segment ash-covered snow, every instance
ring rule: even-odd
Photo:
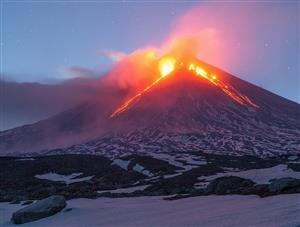
[[[238,195],[228,196],[211,196],[195,197],[172,201],[166,201],[159,197],[119,198],[101,198],[93,200],[89,199],[79,199],[69,200],[67,208],[72,208],[72,210],[65,212],[63,211],[53,216],[29,223],[23,224],[22,227],[43,227],[62,226],[75,227],[92,226],[119,227],[170,226],[174,227],[189,226],[210,226],[237,227],[244,226],[267,227],[276,227],[280,226],[284,227],[297,226],[300,224],[299,215],[299,206],[300,208],[299,194],[290,194],[288,195],[281,195],[264,198],[260,198],[256,196],[242,196]],[[16,226],[10,222],[11,214],[23,206],[16,204],[0,203],[0,227]]]
[[[39,179],[43,179],[52,181],[56,181],[63,182],[67,184],[69,184],[77,182],[87,181],[93,178],[93,176],[90,176],[78,178],[83,173],[73,173],[69,175],[63,175],[52,172],[44,174],[40,174],[34,176]]]

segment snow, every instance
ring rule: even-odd
[[[138,164],[136,164],[133,168],[134,171],[141,173],[146,176],[151,177],[155,176],[154,175],[154,174],[150,172],[151,171],[145,169],[142,165]]]
[[[156,226],[160,227],[167,226],[177,227],[186,226],[239,226],[271,227],[280,226],[284,227],[291,226],[296,226],[300,224],[299,215],[300,207],[299,198],[299,194],[292,194],[288,195],[282,195],[264,198],[260,198],[256,196],[242,196],[238,195],[224,196],[208,196],[188,198],[179,200],[171,201],[162,200],[162,197],[115,198],[101,198],[93,200],[89,199],[76,199],[68,201],[68,208],[74,208],[70,211],[66,212],[61,212],[53,216],[33,222],[21,225],[24,227],[35,227],[66,226],[71,227],[96,226],[133,227]],[[10,223],[11,213],[21,208],[21,206],[17,204],[0,203],[0,227],[16,226]]]
[[[78,178],[76,178],[83,174],[81,173],[73,173],[69,175],[63,175],[52,172],[48,173],[39,175],[35,175],[36,178],[40,179],[44,179],[52,181],[56,181],[63,182],[67,184],[69,184],[77,182],[87,181],[93,178],[93,176],[90,176]]]
[[[19,159],[14,160],[16,161],[33,161],[36,159],[32,158],[23,158]]]
[[[144,185],[140,186],[137,186],[133,187],[123,188],[112,190],[108,190],[98,191],[98,193],[103,193],[107,192],[114,193],[131,193],[139,190],[143,190],[149,186],[150,185]]]
[[[168,162],[170,164],[174,166],[175,166],[185,169],[186,167],[188,171],[191,168],[187,168],[187,167],[183,165],[183,163],[176,161],[176,159],[175,155],[164,153],[156,153],[152,152],[154,153],[150,153],[151,156],[157,159],[163,160]]]
[[[139,164],[135,164],[133,168],[133,170],[142,174],[149,177],[153,177],[154,175],[154,174],[150,172],[151,171],[145,169],[145,167]],[[128,169],[128,167],[131,161],[130,160],[114,159],[112,163],[112,165],[116,165],[127,171]]]
[[[114,159],[112,163],[112,165],[116,165],[120,167],[125,170],[128,170],[128,167],[130,163],[129,159],[128,161],[126,160],[118,159]]]
[[[291,156],[289,157],[288,158],[289,161],[287,162],[290,164],[300,164],[300,157],[298,160],[298,156]]]
[[[208,164],[204,157],[201,157],[197,156],[187,153],[176,153],[176,155],[175,155],[171,153],[156,153],[152,152],[148,154],[157,159],[158,159],[166,161],[170,164],[174,166],[176,166],[182,168],[182,170],[179,170],[175,172],[181,173],[187,171],[188,171],[199,166]]]
[[[270,168],[257,169],[245,170],[247,171],[231,172],[231,171],[223,173],[220,173],[206,177],[200,177],[197,179],[201,180],[210,181],[217,178],[225,176],[236,176],[247,179],[250,179],[255,182],[259,184],[268,184],[270,179],[278,178],[289,177],[300,179],[300,172],[293,171],[293,170],[288,168],[287,165],[281,164]]]
[[[298,159],[298,156],[290,156],[289,155],[288,160],[293,160],[291,161]]]
[[[290,161],[287,163],[292,164],[300,164],[300,160],[296,161]]]

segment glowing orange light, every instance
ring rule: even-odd
[[[222,82],[221,80],[217,79],[217,76],[208,74],[205,70],[198,66],[193,65],[195,64],[190,64],[188,68],[191,71],[195,72],[195,74],[204,78],[211,82],[213,84],[220,88],[223,92],[229,96],[234,100],[239,103],[243,105],[249,105],[253,107],[258,108],[258,106],[251,101],[247,96],[241,94],[234,89],[234,88],[227,85]]]
[[[194,64],[190,64],[188,69],[190,70],[190,71],[195,69],[195,68]]]
[[[196,74],[202,76],[202,77],[207,78],[207,72],[203,69],[198,66],[197,65],[195,72],[196,70]]]
[[[160,72],[162,77],[164,77],[171,73],[173,70],[174,72],[176,60],[172,58],[164,58],[159,62],[159,66]]]

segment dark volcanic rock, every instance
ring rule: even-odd
[[[208,193],[221,194],[243,194],[243,191],[251,187],[255,184],[254,182],[248,179],[246,179],[234,176],[230,176],[226,177],[222,177],[215,179],[209,183],[209,184],[206,189],[207,194]]]
[[[35,203],[13,213],[11,221],[16,224],[21,224],[41,219],[55,214],[62,210],[66,205],[66,201],[64,197],[56,195],[57,196],[52,196],[42,200],[38,201]]]
[[[236,177],[223,178],[217,179],[212,182],[207,190],[195,188],[195,184],[199,182],[199,177],[204,177],[226,172],[228,168],[233,169],[237,169],[241,171],[253,169],[269,168],[281,164],[285,164],[290,161],[288,156],[284,156],[268,158],[262,158],[250,156],[235,156],[210,154],[191,151],[184,153],[184,154],[193,158],[193,160],[205,160],[205,163],[198,166],[194,165],[193,168],[186,171],[179,167],[174,166],[169,162],[148,156],[136,154],[122,157],[122,160],[130,161],[127,169],[124,169],[119,166],[114,164],[109,158],[95,155],[60,155],[40,157],[36,157],[22,161],[17,158],[0,157],[0,202],[5,202],[20,203],[21,201],[36,200],[40,200],[53,195],[63,195],[66,199],[81,198],[95,198],[104,196],[109,197],[125,197],[148,196],[174,195],[174,199],[190,196],[199,196],[213,194],[229,194],[258,195],[262,197],[279,194],[300,192],[300,187],[297,180],[276,180],[269,185],[255,185],[252,181]],[[74,173],[82,173],[79,177],[93,176],[90,180],[81,181],[68,184],[61,182],[35,178],[37,174],[44,174],[52,172],[64,175],[68,175]],[[130,193],[103,193],[99,194],[98,191],[111,190],[136,186],[150,185],[143,190]],[[155,177],[150,177],[134,170],[135,165],[140,165],[155,175]],[[184,157],[182,160],[182,154],[174,152],[173,154],[178,162],[185,162]],[[273,192],[269,189],[273,187],[278,187]],[[188,166],[193,164],[183,163]]]
[[[253,186],[255,187],[250,188],[249,192],[251,192],[248,194],[256,194],[262,197],[269,195],[270,195],[269,190],[269,188],[267,184],[261,184],[257,185]]]
[[[128,167],[128,169],[132,169],[136,164],[139,164],[143,166],[152,173],[161,174],[171,174],[175,172],[177,170],[181,170],[182,168],[175,166],[170,164],[166,161],[154,158],[150,156],[142,156],[138,155],[134,154],[136,155],[130,155],[123,158],[123,159],[131,161]]]
[[[146,196],[147,195],[155,196],[158,195],[164,195],[181,194],[190,193],[195,190],[194,189],[194,184],[198,182],[198,177],[212,175],[222,171],[222,169],[218,167],[211,165],[204,165],[206,166],[201,166],[197,167],[185,172],[180,175],[170,178],[163,179],[158,182],[153,183],[152,185],[148,187],[144,190]]]
[[[114,189],[130,185],[147,177],[135,171],[128,171],[124,170],[118,166],[112,165],[112,161],[106,157],[91,155],[58,155],[56,156],[35,157],[32,161],[19,161],[15,158],[6,158],[0,157],[0,202],[17,202],[29,200],[40,200],[56,194],[63,195],[68,199],[81,197],[90,198],[94,198],[96,195],[98,190],[105,190]],[[94,176],[90,181],[79,182],[67,185],[63,182],[59,182],[36,178],[36,174],[44,174],[52,172],[59,174],[66,175],[74,173],[81,173],[83,174],[79,177]]]
[[[28,205],[33,203],[33,201],[29,200],[24,202],[21,204],[23,206]]]
[[[300,180],[298,179],[293,178],[289,177],[285,177],[287,178],[283,178],[275,179],[271,180],[271,185],[270,183],[269,188],[270,192],[276,193],[289,192],[300,192]]]
[[[300,172],[300,163],[290,163],[288,164],[288,168],[289,168],[295,171]]]

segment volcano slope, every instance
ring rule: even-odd
[[[214,75],[215,82],[200,75],[187,66],[178,66],[145,92],[138,96],[117,114],[111,115],[113,109],[105,108],[105,104],[94,106],[89,104],[88,108],[75,108],[39,123],[6,131],[0,133],[0,144],[1,154],[20,155],[33,155],[79,153],[98,154],[115,157],[127,154],[144,154],[193,151],[230,155],[276,156],[282,154],[295,154],[300,152],[300,126],[299,117],[300,109],[299,105],[240,79],[212,66],[197,60],[193,62],[204,70],[207,75]],[[67,147],[58,141],[64,139],[61,131],[66,125],[70,125],[67,145],[78,144]],[[49,129],[48,125],[56,125],[50,136],[46,133]],[[115,105],[115,109],[122,107],[123,103],[118,100]],[[22,144],[26,144],[26,149],[22,149]],[[38,134],[40,139],[35,139]],[[89,130],[94,132],[89,134]]]
[[[206,80],[195,76],[193,72],[184,69],[180,69],[173,72],[145,93],[132,102],[124,111],[108,119],[106,123],[110,128],[102,137],[77,148],[58,149],[46,152],[50,154],[73,153],[73,151],[83,153],[97,153],[109,156],[118,156],[129,153],[146,154],[165,152],[203,151],[209,153],[234,155],[275,156],[273,155],[299,153],[300,147],[299,105],[271,93],[208,65],[203,66],[212,73],[216,75],[227,85],[233,88],[236,93],[250,100],[255,105],[241,104],[235,100],[218,87]]]

